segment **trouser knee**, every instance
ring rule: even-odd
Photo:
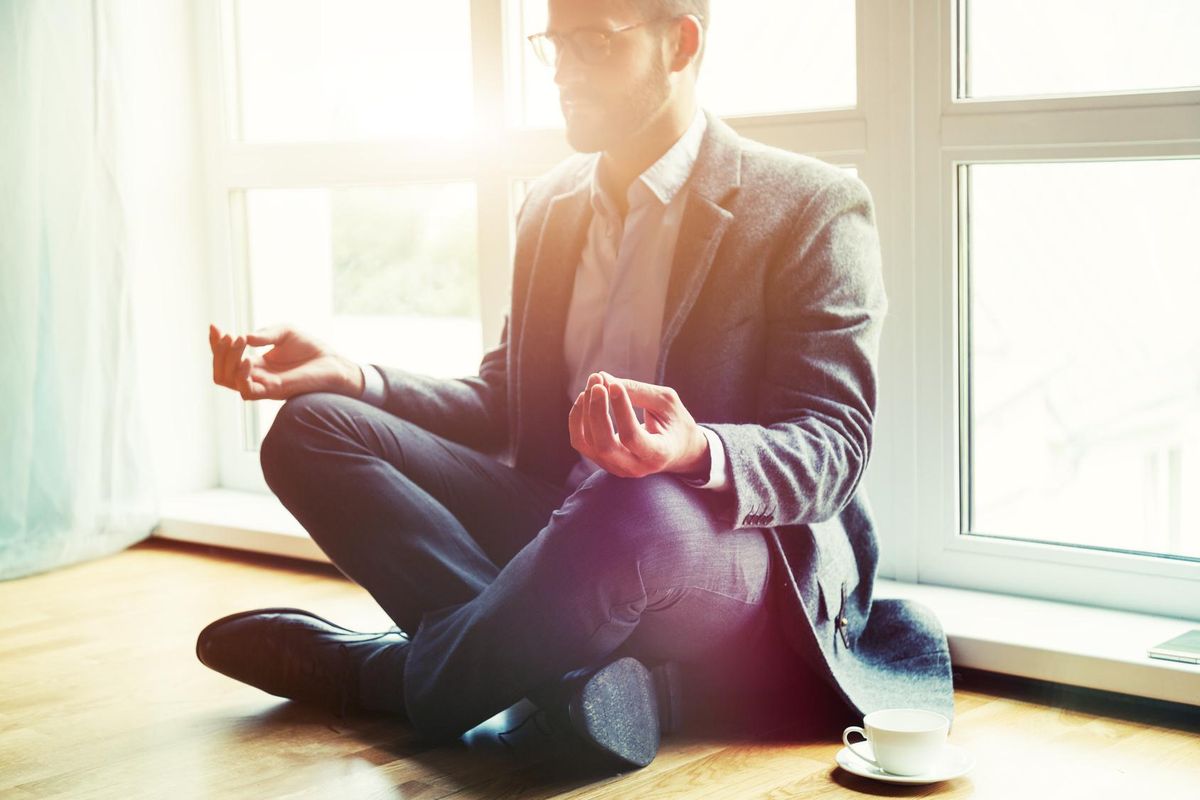
[[[279,409],[259,448],[260,465],[267,484],[278,495],[279,487],[296,479],[300,469],[312,464],[311,443],[314,437],[328,434],[331,430],[329,422],[332,418],[330,411],[347,397],[333,393],[318,392],[298,395],[288,399]]]
[[[597,473],[587,479],[552,518],[552,524],[544,531],[546,551],[563,564],[585,565],[593,573],[636,566],[644,577],[656,570],[688,571],[695,560],[704,558],[706,545],[711,542],[715,523],[708,508],[694,492],[671,475],[659,474],[636,478],[623,478],[607,473]]]

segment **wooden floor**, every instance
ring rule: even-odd
[[[391,623],[366,593],[330,567],[151,539],[115,556],[0,585],[0,798],[264,798],[287,797],[390,798],[738,798],[923,796],[1015,799],[1173,797],[1200,797],[1200,716],[1196,709],[1015,681],[973,671],[956,672],[956,721],[949,740],[972,751],[979,761],[970,775],[928,786],[896,786],[859,778],[836,767],[837,737],[812,741],[775,737],[668,737],[650,767],[613,778],[590,779],[470,750],[464,745],[422,749],[405,723],[377,716],[343,720],[240,684],[205,668],[194,656],[195,635],[208,621],[233,611],[266,606],[298,606],[361,630],[383,630]]]

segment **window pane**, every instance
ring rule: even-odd
[[[507,0],[508,30],[512,32],[509,36],[509,118],[511,124],[539,128],[565,128],[558,100],[558,94],[553,78],[553,70],[540,62],[534,54],[526,36],[546,30],[548,0]]]
[[[706,107],[723,116],[850,107],[856,104],[855,4],[853,0],[713,0],[708,47],[700,71],[699,94]]]
[[[723,116],[821,109],[856,105],[855,8],[854,0],[711,0],[709,38],[697,88],[703,106]],[[509,92],[517,101],[511,115],[513,123],[536,127],[564,127],[552,70],[536,60],[525,37],[546,28],[547,0],[509,0],[509,27],[520,34],[511,50],[510,71],[517,83]]]
[[[969,166],[969,339],[971,533],[1200,558],[1200,330],[1195,321],[1200,279],[1200,159],[1159,161],[978,165]]]
[[[457,377],[476,374],[483,353],[476,243],[476,194],[472,183],[422,184],[386,188],[246,190],[245,200],[250,329],[286,322],[312,334],[354,360],[405,367],[430,376]],[[282,402],[256,401],[257,446]]]
[[[1190,0],[963,0],[966,10],[966,46],[967,86],[962,96],[981,97],[1075,94],[1200,86],[1200,3]]]
[[[249,141],[363,140],[418,135],[462,135],[472,124],[472,64],[468,0],[440,0],[436,3],[402,0],[239,0],[235,5],[242,137]]]

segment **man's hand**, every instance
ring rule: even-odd
[[[698,477],[706,473],[709,466],[708,441],[691,415],[683,405],[673,388],[613,377],[604,371],[589,375],[587,387],[578,395],[569,415],[570,441],[576,450],[610,473],[623,477],[639,477],[660,472],[684,473]],[[644,409],[645,423],[639,422],[634,410],[635,405]],[[615,430],[609,415],[610,407],[616,423]]]
[[[210,323],[209,340],[213,355],[213,379],[216,384],[238,391],[244,400],[274,399],[281,400],[309,392],[328,391],[360,398],[364,387],[361,371],[357,365],[336,353],[315,339],[287,326],[277,326],[233,339]],[[261,346],[274,345],[272,349],[261,355],[244,353],[246,346]]]

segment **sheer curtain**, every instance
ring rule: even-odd
[[[137,393],[130,263],[126,216],[128,183],[124,181],[123,122],[119,2],[1,0],[0,5],[0,354],[0,578],[14,578],[114,553],[148,536],[158,517],[158,499]]]

